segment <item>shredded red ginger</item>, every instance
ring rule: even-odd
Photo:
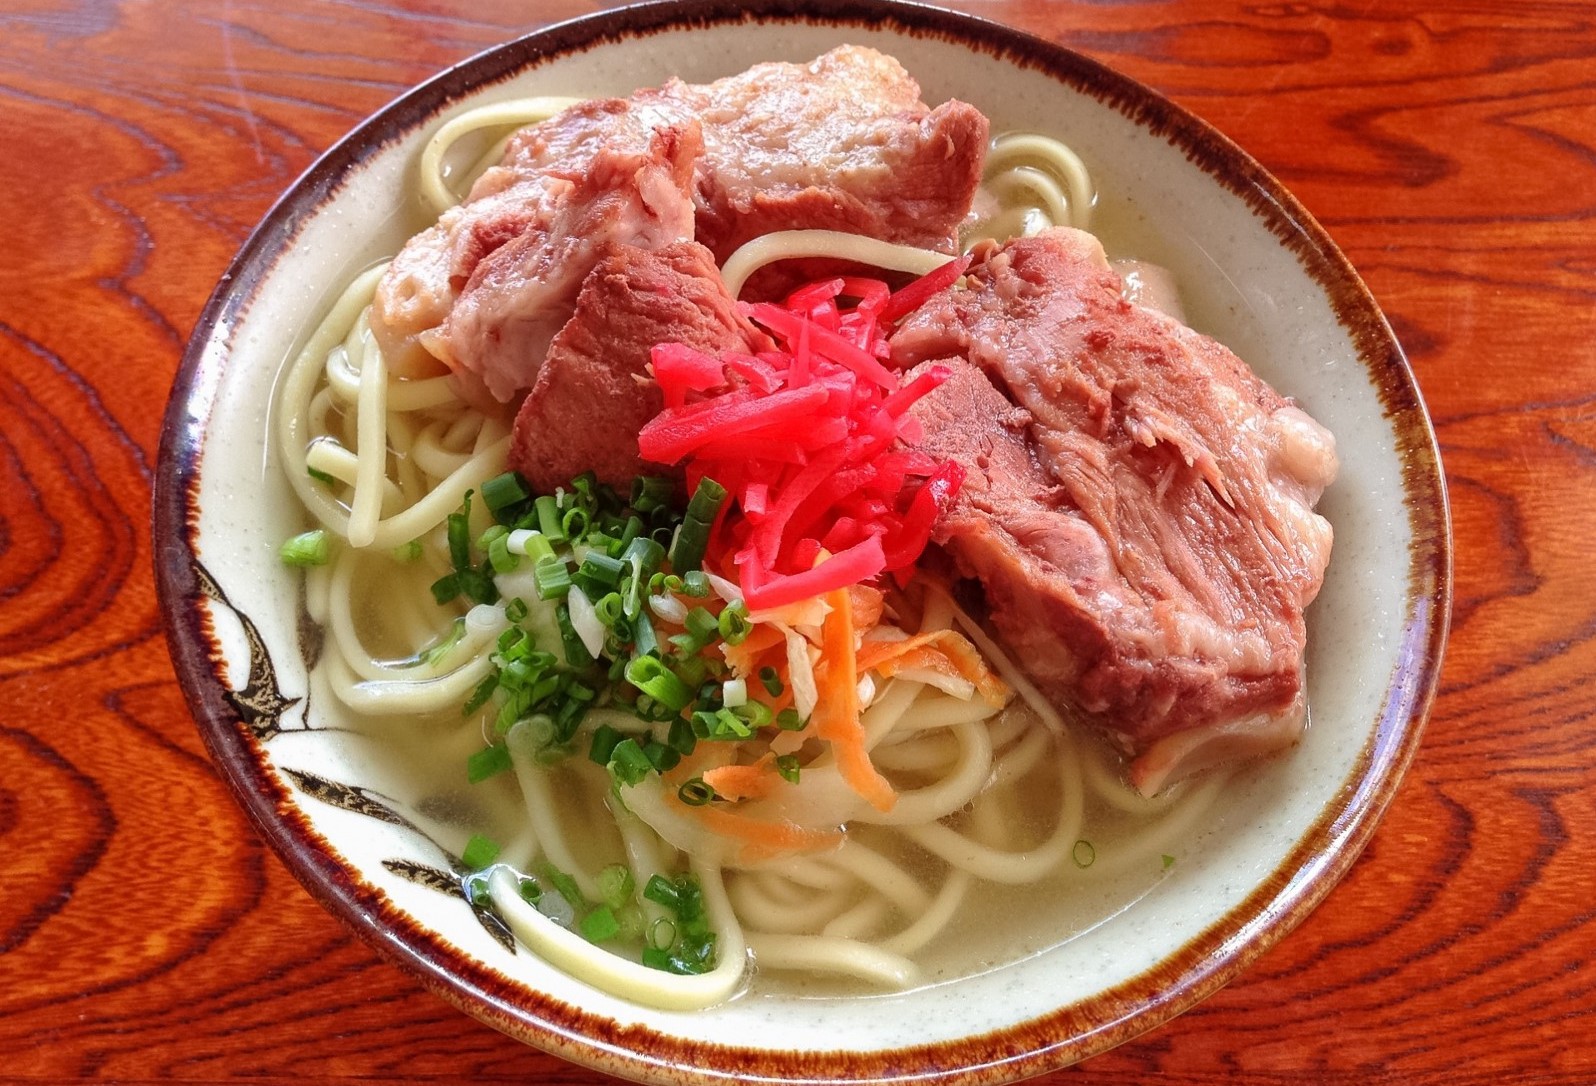
[[[739,303],[739,311],[769,332],[781,347],[754,355],[725,351],[718,359],[680,343],[654,346],[651,363],[667,407],[638,434],[642,457],[663,464],[685,463],[689,493],[706,476],[725,486],[732,500],[724,504],[706,552],[711,563],[726,571],[729,559],[750,609],[774,608],[909,569],[926,548],[936,518],[954,499],[965,475],[957,461],[938,461],[911,447],[921,434],[907,408],[947,378],[948,370],[934,367],[907,384],[887,366],[887,326],[957,280],[969,263],[968,257],[952,261],[894,293],[880,280],[849,276],[817,281],[795,290],[783,303]]]

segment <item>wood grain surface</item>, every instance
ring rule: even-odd
[[[224,266],[271,201],[334,139],[403,89],[478,49],[590,6],[572,2],[244,0],[240,3],[7,0],[0,13],[0,869],[0,1082],[594,1082],[598,1077],[508,1040],[431,997],[322,912],[253,834],[210,767],[171,671],[155,605],[148,509],[161,411],[187,334]],[[1226,2],[968,0],[962,7],[1076,47],[1171,95],[1244,145],[1300,196],[1359,267],[1410,352],[1443,444],[1456,524],[1456,612],[1443,686],[1419,757],[1371,847],[1321,909],[1234,984],[1170,1025],[1048,1081],[1084,1083],[1588,1083],[1596,1079],[1596,558],[1596,2],[1348,0]]]

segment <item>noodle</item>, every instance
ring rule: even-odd
[[[514,723],[504,735],[513,772],[491,789],[496,818],[511,824],[510,845],[484,878],[485,893],[519,940],[552,964],[599,988],[657,1007],[692,1010],[731,998],[744,983],[749,952],[762,972],[801,970],[894,990],[924,981],[918,957],[958,924],[976,886],[1077,878],[1067,863],[1091,810],[1156,821],[1117,847],[1103,846],[1089,874],[1095,881],[1142,866],[1188,834],[1225,783],[1221,774],[1148,801],[1126,786],[1106,759],[1078,751],[1063,720],[975,621],[935,588],[925,593],[919,632],[959,629],[1021,697],[1003,709],[981,700],[967,681],[909,668],[889,679],[861,676],[865,746],[897,791],[897,803],[884,813],[863,800],[805,733],[781,733],[769,742],[771,755],[809,751],[799,782],[739,805],[749,818],[790,827],[792,839],[826,850],[773,855],[714,833],[654,775],[611,796],[606,771],[577,755],[555,768],[545,764],[529,721]],[[391,372],[369,329],[368,311],[385,264],[368,269],[344,287],[280,378],[272,429],[275,450],[297,497],[313,519],[344,542],[331,567],[306,571],[305,611],[327,634],[312,686],[387,734],[402,734],[436,752],[491,734],[491,712],[460,716],[459,707],[493,668],[494,643],[511,624],[503,604],[479,605],[463,616],[431,603],[425,585],[450,568],[442,525],[469,492],[506,469],[507,422],[468,407],[445,377],[407,379]],[[674,976],[595,945],[522,898],[520,871],[552,864],[593,901],[603,897],[600,856],[608,852],[639,888],[688,864],[699,881],[719,963],[702,975]],[[1011,133],[994,141],[985,184],[1004,212],[968,233],[966,247],[1005,222],[1088,224],[1094,192],[1083,163],[1067,146],[1046,137]],[[762,266],[801,257],[839,258],[916,276],[945,265],[948,255],[822,229],[764,235],[736,250],[721,270],[732,295]],[[434,215],[457,204],[459,189],[501,155],[505,139],[493,143],[471,171],[444,165],[462,137],[544,119],[578,100],[533,97],[468,110],[439,127],[420,156],[419,194]],[[799,628],[782,626],[791,692],[803,717],[816,705],[815,649]],[[599,703],[584,724],[646,739],[652,726],[621,707]],[[648,940],[669,920],[658,902],[638,901]],[[501,574],[501,596],[533,596],[529,573]],[[701,772],[733,757],[730,749],[701,757]],[[588,824],[601,805],[610,816],[597,837]],[[870,636],[901,639],[914,631],[883,626]],[[566,800],[578,793],[589,801],[579,813]]]

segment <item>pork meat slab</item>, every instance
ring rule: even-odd
[[[1213,760],[1289,744],[1303,723],[1304,610],[1320,589],[1332,542],[1331,526],[1312,509],[1337,470],[1333,438],[1306,414],[1273,391],[1228,349],[1161,314],[1126,301],[1096,239],[1077,231],[1056,230],[979,251],[965,288],[946,291],[906,319],[892,338],[893,361],[904,368],[935,359],[956,366],[955,377],[915,406],[932,455],[957,457],[969,472],[964,493],[938,526],[936,539],[985,591],[990,622],[1045,695],[1111,733],[1136,756],[1132,778],[1150,792],[1170,776]]]
[[[710,252],[694,242],[682,242],[653,251],[631,245],[610,245],[582,286],[573,315],[552,342],[533,387],[521,405],[514,426],[509,461],[541,493],[550,493],[584,471],[593,470],[600,480],[622,489],[639,473],[660,473],[662,467],[640,460],[636,433],[664,407],[660,390],[648,375],[651,348],[657,343],[678,342],[713,355],[726,351],[753,353],[773,347],[769,339],[736,311],[735,301],[726,290]]]
[[[512,136],[500,163],[477,180],[465,202],[407,243],[378,286],[372,312],[372,329],[395,372],[419,375],[432,359],[445,361],[474,399],[510,402],[533,384],[551,339],[571,313],[576,293],[601,250],[610,243],[657,248],[696,236],[721,259],[751,237],[783,229],[828,228],[950,251],[980,181],[989,129],[985,117],[969,105],[952,101],[932,110],[921,101],[919,87],[896,60],[873,50],[843,46],[808,64],[769,63],[711,84],[693,85],[677,80],[629,98],[588,101]]]

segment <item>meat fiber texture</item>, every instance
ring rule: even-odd
[[[537,493],[550,493],[586,470],[619,489],[637,476],[662,470],[640,459],[636,434],[664,408],[662,394],[646,371],[653,345],[678,342],[716,356],[725,350],[752,353],[773,348],[771,341],[739,313],[716,270],[711,252],[694,242],[679,242],[654,252],[631,245],[610,245],[585,281],[571,317],[552,342],[533,387],[517,412],[508,463],[527,478]]]
[[[608,244],[655,249],[696,237],[722,259],[747,239],[784,229],[831,228],[950,252],[981,178],[988,132],[986,117],[961,101],[931,109],[919,100],[919,86],[895,60],[873,50],[842,46],[805,65],[770,62],[708,85],[672,82],[629,98],[587,102],[512,136],[500,164],[479,178],[464,203],[407,243],[379,284],[372,312],[372,329],[396,373],[423,372],[431,357],[449,365],[465,393],[483,404],[512,401],[534,383],[550,342],[570,314],[582,282]]]
[[[378,284],[371,323],[381,347],[399,365],[419,347],[448,365],[462,381],[465,392],[483,390],[496,401],[507,402],[532,382],[553,338],[571,314],[581,285],[606,247],[615,243],[657,249],[693,237],[693,208],[687,193],[703,144],[698,123],[618,100],[586,102],[537,127],[516,147],[517,165],[492,168],[477,181],[465,203],[444,213],[439,222],[407,243]]]
[[[893,361],[904,368],[935,361],[953,366],[953,377],[914,407],[930,455],[960,459],[968,474],[959,499],[938,525],[936,537],[965,576],[980,580],[991,625],[1045,696],[1110,733],[1135,756],[1131,777],[1145,792],[1202,765],[1290,745],[1303,724],[1304,610],[1319,590],[1331,549],[1332,527],[1312,509],[1337,469],[1331,434],[1259,379],[1231,351],[1165,316],[1126,301],[1096,239],[1063,229],[980,250],[963,289],[948,290],[908,317],[892,338]]]

